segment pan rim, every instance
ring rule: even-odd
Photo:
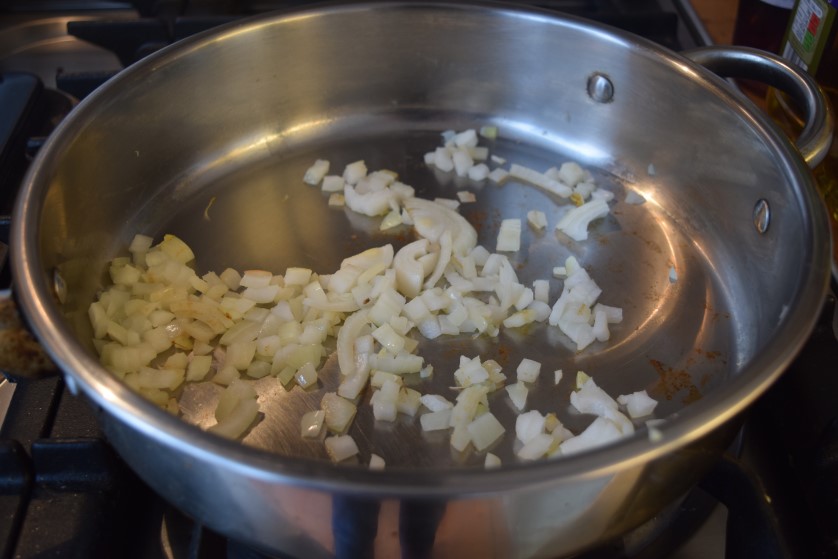
[[[20,303],[35,333],[67,377],[68,386],[80,388],[110,416],[165,445],[260,479],[346,493],[425,496],[475,495],[546,484],[596,478],[650,462],[698,440],[736,416],[769,387],[798,353],[813,327],[828,288],[830,272],[829,241],[816,233],[826,229],[825,211],[813,196],[814,184],[784,138],[757,112],[733,96],[722,80],[690,62],[647,41],[604,31],[604,27],[574,17],[549,15],[542,11],[485,2],[463,4],[402,2],[389,5],[385,9],[465,9],[466,5],[490,10],[501,9],[528,17],[545,17],[551,22],[583,27],[661,58],[675,70],[694,73],[706,86],[755,124],[778,154],[788,176],[802,178],[798,187],[811,218],[812,260],[806,273],[808,282],[800,287],[782,328],[772,338],[789,341],[782,349],[773,349],[749,363],[711,399],[696,402],[666,424],[662,441],[653,443],[638,435],[601,449],[557,460],[505,466],[496,470],[457,469],[429,472],[417,470],[370,472],[366,468],[332,464],[315,460],[285,457],[205,433],[149,403],[101,367],[73,337],[51,296],[51,285],[37,258],[39,249],[38,222],[49,181],[50,166],[89,110],[122,84],[201,48],[206,43],[223,40],[227,35],[293,18],[334,11],[330,5],[257,17],[206,32],[157,53],[127,69],[80,104],[42,148],[25,179],[15,208],[11,243],[21,248],[12,254],[15,287]],[[364,10],[376,4],[339,5],[339,10]]]

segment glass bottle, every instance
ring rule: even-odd
[[[772,52],[779,52],[795,0],[740,0],[738,5],[736,19],[733,34],[733,43],[737,45],[749,46]]]
[[[733,34],[733,44],[752,47],[774,53],[779,53],[795,0],[739,0]],[[765,98],[767,91],[767,86],[760,82],[738,79],[737,82],[741,89],[754,100],[761,104]]]
[[[780,51],[781,55],[812,75],[827,94],[834,109],[838,110],[838,0],[796,0]],[[813,170],[819,188],[829,210],[833,234],[833,273],[838,275],[838,139],[834,135],[832,145],[824,161]],[[788,97],[771,87],[767,92],[766,102],[769,113],[793,138],[802,130],[803,120]]]

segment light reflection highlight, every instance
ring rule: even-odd
[[[515,134],[510,134],[509,130],[513,130],[530,141],[538,139],[538,143],[545,143],[557,147],[558,151],[571,154],[576,158],[594,164],[601,165],[612,160],[611,154],[595,144],[588,143],[554,134],[542,127],[515,120],[517,121],[505,121],[498,126],[504,131],[504,136],[514,138]]]
[[[198,162],[184,173],[184,179],[174,186],[172,197],[176,200],[186,199],[220,176],[230,171],[263,158],[276,155],[287,138],[294,138],[296,143],[302,138],[315,136],[318,132],[332,123],[333,119],[324,118],[305,122],[294,125],[277,132],[260,132],[254,135],[243,138],[222,150],[218,153]]]

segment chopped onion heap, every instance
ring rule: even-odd
[[[572,256],[567,259],[564,269],[566,276],[561,295],[553,306],[548,320],[551,325],[558,326],[577,346],[580,351],[597,340],[604,342],[610,338],[609,324],[622,322],[622,309],[595,303],[602,291],[576,259]]]
[[[651,415],[656,403],[643,391],[613,400],[587,376],[570,398],[578,412],[594,414],[597,419],[576,437],[552,415],[526,409],[528,394],[538,380],[542,363],[524,358],[516,369],[517,382],[509,384],[497,361],[462,356],[453,377],[457,390],[454,403],[441,394],[423,394],[403,382],[404,374],[430,378],[434,367],[417,354],[417,333],[427,339],[465,334],[497,336],[501,327],[515,328],[536,322],[558,327],[581,351],[595,341],[609,340],[609,326],[622,321],[622,309],[596,303],[602,291],[573,256],[555,270],[565,276],[560,297],[550,305],[550,278],[536,280],[531,287],[521,284],[509,258],[477,245],[477,232],[457,210],[457,200],[431,201],[415,197],[413,188],[399,181],[395,172],[384,170],[369,172],[363,160],[348,164],[341,175],[328,175],[331,163],[319,159],[305,172],[304,183],[321,186],[332,206],[344,202],[349,210],[369,216],[383,216],[381,230],[411,224],[419,238],[396,250],[390,243],[349,257],[330,275],[292,266],[282,275],[263,270],[209,272],[199,277],[193,269],[194,252],[179,238],[167,234],[157,246],[149,237],[137,235],[129,247],[130,256],[115,258],[108,269],[113,283],[88,310],[101,363],[144,397],[178,414],[177,394],[185,382],[207,382],[218,386],[219,399],[211,432],[240,439],[261,417],[253,380],[273,376],[289,391],[296,385],[306,391],[322,387],[319,376],[332,339],[341,376],[337,390],[323,394],[319,409],[306,412],[300,419],[301,437],[324,441],[326,453],[337,463],[360,453],[349,431],[364,392],[371,391],[370,403],[377,422],[418,416],[423,431],[449,430],[451,447],[462,452],[472,445],[479,453],[495,446],[508,430],[489,409],[489,395],[504,387],[509,401],[520,414],[513,430],[521,445],[516,454],[522,461],[577,452],[634,432],[634,425],[618,408],[623,404],[632,418]],[[425,155],[426,162],[443,171],[478,180],[523,180],[574,203],[556,227],[577,240],[586,238],[589,222],[608,213],[608,193],[597,190],[589,173],[572,162],[542,173],[513,163],[508,171],[488,168],[489,150],[478,145],[476,131],[443,133],[444,145]],[[497,251],[520,250],[521,220],[512,218],[501,225]],[[527,219],[536,230],[546,227],[544,212],[532,211]],[[384,468],[384,459],[372,453],[369,468]],[[487,452],[484,466],[497,467],[501,460]],[[494,139],[498,130],[486,126],[479,135]],[[473,194],[460,192],[459,201],[473,201]],[[553,374],[556,385],[562,379],[560,369]]]

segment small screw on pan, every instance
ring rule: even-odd
[[[770,208],[768,202],[764,199],[759,199],[754,207],[753,218],[754,226],[760,234],[764,234],[767,230],[770,224]]]
[[[594,73],[588,78],[587,91],[589,96],[595,101],[599,103],[608,103],[613,100],[614,92],[614,87],[612,82],[606,75],[599,73]]]

